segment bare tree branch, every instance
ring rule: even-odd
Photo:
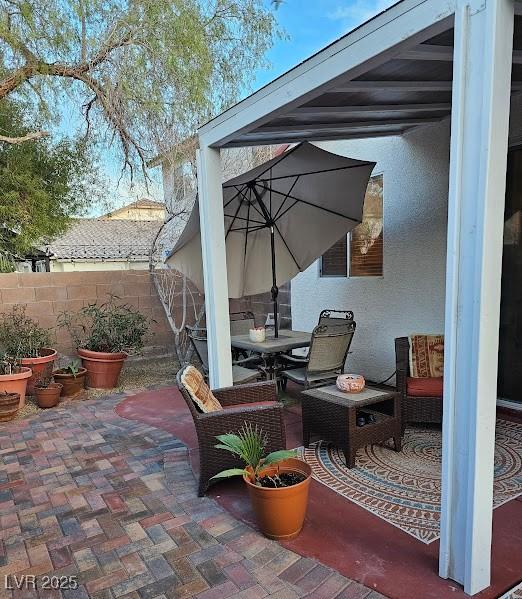
[[[32,141],[48,136],[50,132],[42,131],[35,131],[37,132],[32,132],[20,137],[12,137],[0,135],[0,142],[3,142],[14,145],[23,143],[28,141]]]

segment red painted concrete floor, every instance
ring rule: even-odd
[[[426,545],[313,480],[306,522],[300,537],[283,545],[302,555],[315,558],[346,576],[379,591],[392,599],[438,599],[467,597],[457,584],[437,577],[439,541]],[[121,402],[115,409],[120,416],[140,421],[170,432],[189,447],[193,469],[197,474],[198,466],[197,439],[190,412],[176,387],[140,393]],[[522,496],[494,510],[493,534],[492,587],[475,596],[481,599],[495,599],[522,581]],[[255,523],[245,489],[241,480],[224,482],[214,486],[208,494],[213,497],[234,516],[255,527]],[[288,448],[301,445],[301,419],[299,405],[287,410],[286,419]]]

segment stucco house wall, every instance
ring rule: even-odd
[[[76,260],[74,261],[58,260],[50,260],[50,272],[75,272],[98,271],[111,271],[134,270],[149,270],[149,261],[110,260],[100,261],[90,260],[80,261]]]
[[[449,165],[450,123],[448,118],[442,122],[416,129],[401,137],[381,138],[317,143],[321,148],[353,158],[376,161],[375,174],[383,174],[384,276],[376,278],[320,278],[318,261],[292,280],[291,310],[294,329],[311,331],[317,322],[319,312],[325,308],[354,310],[357,328],[346,364],[346,371],[360,372],[375,382],[383,380],[395,371],[394,337],[418,333],[444,333],[445,283]],[[510,126],[510,146],[522,144],[522,95],[513,96]]]
[[[362,373],[372,380],[383,380],[395,371],[394,338],[414,332],[441,333],[444,327],[445,266],[449,155],[449,123],[446,121],[413,131],[401,137],[318,143],[324,149],[353,158],[377,162],[374,173],[383,175],[384,277],[324,278],[319,277],[319,262],[315,263],[292,281],[292,313],[294,329],[311,331],[317,322],[319,313],[323,308],[354,310],[357,328],[346,365],[346,370]]]

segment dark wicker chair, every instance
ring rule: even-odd
[[[343,370],[355,330],[355,322],[343,325],[318,325],[313,329],[308,356],[304,359],[286,355],[282,357],[284,368],[280,375],[283,391],[288,380],[301,384],[306,389],[324,384],[336,378]],[[285,366],[290,364],[291,368]]]
[[[400,337],[395,339],[396,367],[396,384],[398,392],[401,394],[402,416],[402,426],[403,432],[408,423],[440,424],[442,421],[442,414],[443,402],[442,397],[428,397],[408,396],[407,391],[407,379],[410,375],[409,370],[409,353],[410,347],[408,337]]]
[[[214,390],[214,395],[225,409],[209,413],[203,413],[198,410],[181,381],[181,369],[177,375],[177,384],[190,410],[198,436],[200,469],[198,495],[203,496],[210,485],[216,482],[212,477],[224,469],[243,467],[244,465],[238,458],[226,451],[215,448],[217,435],[236,432],[246,423],[257,426],[266,434],[268,441],[266,449],[267,453],[286,448],[286,442],[283,412],[283,404],[278,401],[276,384],[272,381],[256,383]],[[271,402],[264,405],[250,405],[258,402]]]

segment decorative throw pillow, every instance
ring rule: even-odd
[[[414,378],[442,377],[444,369],[444,335],[433,335],[417,334],[409,337],[409,343],[410,347],[409,356],[410,376]]]
[[[205,381],[202,374],[193,366],[189,365],[184,370],[181,377],[181,381],[187,391],[196,405],[203,413],[207,413],[222,410],[223,408],[219,402],[215,397]]]

